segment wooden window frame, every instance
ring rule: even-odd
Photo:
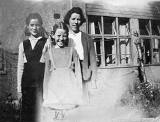
[[[89,24],[90,24],[89,21],[89,17],[93,16],[95,15],[87,15],[87,29],[88,34],[89,34],[94,38],[92,39],[101,38],[100,44],[101,58],[101,63],[100,67],[115,67],[128,66],[126,67],[133,65],[132,52],[132,44],[129,44],[130,48],[130,55],[131,59],[130,57],[131,62],[130,63],[122,64],[121,65],[120,58],[120,47],[119,43],[120,39],[131,39],[131,36],[129,32],[127,35],[120,35],[119,32],[119,25],[118,20],[122,18],[123,17],[118,18],[120,17],[105,16],[101,15],[97,16],[101,18],[101,33],[99,34],[91,34],[88,30],[92,30],[88,28],[90,27]],[[115,61],[117,63],[113,64],[112,63],[110,64],[106,64],[105,54],[105,52],[106,54],[104,45],[105,39],[111,39],[115,40],[116,38],[116,42],[115,44],[116,48]],[[115,18],[114,22],[111,24],[115,23],[115,27],[114,28],[116,29],[116,33],[108,34],[104,34],[104,17],[108,17]],[[129,31],[130,29],[130,18],[125,18],[128,19],[129,27]],[[113,26],[112,24],[112,28],[113,30]],[[132,43],[132,41],[129,42]]]
[[[154,60],[153,56],[154,56],[153,48],[155,47],[153,47],[154,39],[159,39],[160,41],[160,35],[153,35],[152,31],[153,33],[152,22],[155,21],[155,19],[145,19],[149,21],[149,35],[141,35],[140,33],[140,38],[141,40],[145,39],[149,39],[150,40],[149,44],[150,42],[150,53],[151,57],[150,61],[151,59],[150,63],[146,63],[145,60],[146,60],[145,57],[145,51],[143,55],[144,55],[143,60],[144,60],[144,64],[147,65],[160,65],[160,61],[155,63],[153,60]],[[139,22],[141,19],[138,19]],[[160,20],[157,20],[158,21],[160,22]],[[159,56],[160,58],[160,53]],[[143,41],[142,42],[143,44]]]

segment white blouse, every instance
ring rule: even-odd
[[[80,60],[84,60],[84,52],[82,43],[81,39],[81,35],[82,33],[81,32],[74,34],[71,32],[69,32],[69,38],[73,40],[74,44],[73,45],[77,52],[79,56]]]

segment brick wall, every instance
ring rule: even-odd
[[[5,57],[6,67],[5,65],[6,71],[6,72],[2,74],[0,74],[0,99],[4,98],[5,97],[9,94],[12,93],[12,94],[15,99],[16,96],[16,88],[17,82],[16,84],[17,79],[16,81],[17,77],[16,79],[17,73],[17,59],[18,55],[14,53],[6,51],[4,51]]]

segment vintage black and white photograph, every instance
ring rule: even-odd
[[[0,0],[0,122],[159,122],[160,120],[160,0]]]

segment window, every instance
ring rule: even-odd
[[[94,41],[97,59],[97,66],[101,67],[116,66],[129,66],[137,63],[133,63],[133,61],[135,56],[135,52],[133,49],[134,44],[132,38],[131,31],[132,33],[131,28],[139,31],[141,46],[143,47],[142,52],[142,53],[144,64],[160,64],[160,20],[142,19],[136,19],[137,25],[133,25],[132,20],[134,19],[130,18],[120,17],[105,16],[95,15],[97,16],[92,15],[88,15],[88,33],[93,37]]]
[[[145,64],[156,64],[160,63],[160,20],[149,20],[139,19],[139,26],[140,34],[141,44],[143,48],[143,60]]]
[[[149,20],[145,20],[141,19],[139,21],[139,25],[140,35],[149,35],[150,33],[150,31]]]
[[[160,36],[160,21],[156,20],[153,20],[152,23],[152,35],[155,35]]]
[[[155,64],[160,63],[160,39],[155,38],[154,40],[153,38],[153,64]]]
[[[130,19],[128,18],[111,17],[107,16],[98,16],[88,15],[88,33],[91,34],[94,40],[95,47],[96,51],[97,59],[97,65],[101,67],[110,66],[128,65],[132,64],[131,45],[130,25]]]

